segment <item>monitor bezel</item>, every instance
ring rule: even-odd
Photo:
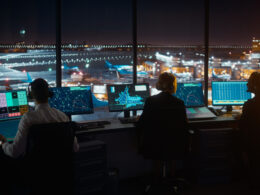
[[[149,88],[149,83],[138,83],[136,84],[110,84],[106,86],[107,93],[108,99],[108,106],[109,112],[120,112],[127,111],[131,111],[144,110],[142,109],[123,109],[125,110],[121,109],[111,110],[109,100],[109,94],[108,90],[110,86],[119,86],[134,85],[146,85],[149,93],[149,97],[151,96],[150,87]]]
[[[249,101],[247,100],[242,104],[214,104],[213,101],[213,90],[212,86],[214,85],[212,85],[214,82],[217,83],[215,82],[221,83],[225,83],[229,82],[236,83],[241,82],[248,83],[248,81],[241,81],[237,80],[235,81],[211,81],[211,91],[212,102],[212,106],[243,106],[246,101]],[[252,94],[251,93],[251,97],[250,99],[252,98]]]
[[[0,94],[1,93],[5,92],[3,93],[12,92],[25,91],[26,95],[27,104],[28,108],[28,112],[29,110],[29,104],[28,93],[26,89],[19,89],[15,90],[0,90]],[[21,119],[22,118],[24,114],[19,116],[18,116],[10,118],[11,117],[5,118],[0,118],[0,121],[13,120]]]
[[[91,89],[89,90],[91,94],[90,95],[91,103],[92,107],[91,112],[72,112],[74,113],[69,112],[65,112],[56,108],[57,109],[62,112],[69,116],[73,115],[88,114],[93,114],[94,112],[94,108],[92,94],[91,86],[87,85],[88,86],[79,86],[63,87],[51,87],[48,89],[59,88],[65,88],[80,87],[88,87]],[[49,99],[50,101],[50,98]],[[50,102],[49,103],[50,105]]]

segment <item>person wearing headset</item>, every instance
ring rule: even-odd
[[[242,115],[240,116],[239,125],[240,132],[242,144],[242,153],[245,165],[248,169],[249,180],[249,184],[253,187],[259,187],[260,182],[259,178],[260,170],[260,72],[253,72],[249,77],[247,85],[248,89],[247,91],[255,94],[254,98],[250,99],[244,103],[242,111]]]
[[[150,127],[151,119],[151,113],[158,108],[166,108],[171,109],[178,108],[178,113],[176,113],[181,122],[187,130],[187,132],[183,132],[188,134],[188,125],[187,120],[186,109],[183,101],[175,96],[174,95],[177,89],[177,78],[171,73],[165,72],[160,75],[157,83],[156,84],[156,88],[162,92],[156,95],[148,97],[145,103],[143,112],[138,121],[136,126],[140,131],[140,151],[144,156],[145,158],[149,158],[151,154],[151,148],[157,147],[159,145],[163,145],[165,141],[168,143],[168,140],[158,140],[155,136],[165,129],[158,129],[154,131],[155,135],[153,136],[149,129],[154,127]],[[157,161],[155,164],[154,174],[157,178],[160,174],[161,161]],[[171,164],[171,176],[175,177],[175,165],[173,161]],[[145,139],[157,140],[155,142],[151,141],[146,142]],[[157,112],[159,122],[161,114]],[[173,126],[177,125],[169,123],[166,125]],[[147,131],[144,132],[143,129],[147,129],[149,127]],[[146,147],[142,147],[145,145],[150,145]],[[168,117],[173,117],[172,115]],[[151,138],[155,137],[155,139]],[[145,144],[145,142],[149,144]]]
[[[0,135],[0,140],[2,143],[2,149],[4,154],[12,158],[17,158],[25,155],[28,131],[31,126],[35,124],[51,123],[58,122],[68,122],[69,120],[68,116],[64,113],[54,108],[51,108],[48,103],[48,98],[53,96],[53,92],[49,91],[48,84],[45,80],[41,78],[36,78],[33,82],[29,84],[28,94],[35,102],[35,110],[25,113],[19,122],[18,131],[14,139],[13,143],[8,143],[6,139],[3,135]],[[78,151],[79,147],[76,136],[74,139],[74,151]]]

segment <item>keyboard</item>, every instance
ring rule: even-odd
[[[77,123],[77,127],[78,127],[77,131],[84,130],[93,129],[100,128],[104,128],[105,125],[110,124],[112,123],[109,121],[89,121],[87,122],[81,122]]]
[[[122,117],[118,118],[121,123],[123,124],[134,123],[138,122],[139,117],[135,116],[126,118]]]

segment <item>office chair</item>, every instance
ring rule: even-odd
[[[73,175],[73,156],[74,130],[76,126],[74,122],[63,122],[61,123],[39,124],[31,126],[28,134],[27,143],[26,154],[23,160],[24,163],[22,172],[25,177],[26,182],[32,193],[33,194],[73,194],[73,184],[74,180]]]
[[[188,150],[188,126],[183,108],[177,108],[159,107],[150,110],[145,120],[145,124],[142,126],[140,140],[141,146],[140,150],[144,158],[154,160],[160,161],[162,165],[162,172],[161,177],[157,183],[158,184],[151,184],[147,185],[145,190],[145,194],[149,192],[154,186],[159,186],[165,188],[174,192],[179,192],[180,186],[185,184],[185,180],[180,180],[176,178],[167,178],[167,173],[166,166],[167,162],[175,162],[175,164],[177,160],[184,160]]]

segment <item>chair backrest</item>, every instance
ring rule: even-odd
[[[188,140],[188,126],[187,121],[185,115],[185,111],[183,107],[158,107],[150,110],[147,117],[150,120],[146,120],[146,124],[144,126],[143,142],[144,156],[148,158],[160,160],[171,160],[183,159],[184,156],[187,150]]]
[[[69,187],[65,185],[72,185],[73,177],[73,156],[74,130],[76,126],[74,122],[63,122],[61,123],[57,123],[41,124],[33,125],[29,130],[27,141],[26,155],[25,156],[26,171],[28,175],[28,179],[30,183],[41,188],[43,187],[46,191],[54,187],[58,188],[60,182],[63,187]],[[60,189],[56,191],[60,191]]]

